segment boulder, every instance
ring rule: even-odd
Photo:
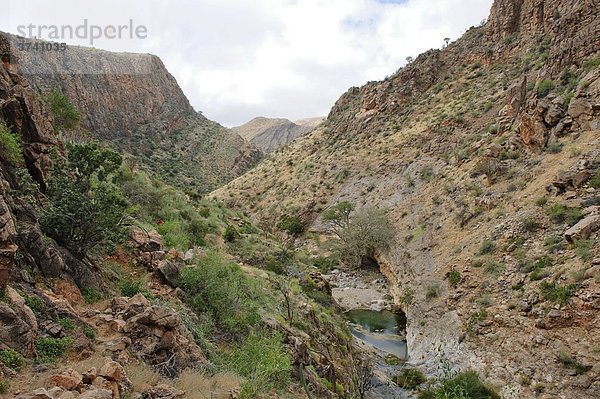
[[[533,117],[525,113],[521,118],[521,121],[517,128],[516,132],[523,142],[528,148],[541,148],[545,147],[549,136],[549,132],[548,129],[542,120],[537,117]]]
[[[97,371],[95,367],[92,367],[85,372],[82,375],[83,382],[86,384],[90,384],[97,376]]]
[[[20,399],[53,399],[53,398],[47,390],[43,388],[39,388],[29,393],[19,395],[15,398]]]
[[[19,352],[25,356],[32,356],[34,351],[34,342],[38,332],[37,320],[30,308],[26,306],[23,298],[11,287],[7,287],[7,292],[10,299],[10,303],[0,302],[0,349],[11,348]]]
[[[106,379],[110,381],[114,381],[119,382],[122,380],[122,376],[121,376],[119,364],[117,362],[113,361],[108,357],[105,362],[98,372],[98,376]]]
[[[181,268],[180,264],[175,261],[171,259],[167,259],[159,262],[157,269],[159,276],[168,284],[175,288],[179,286],[181,274]]]
[[[582,239],[587,239],[591,234],[593,232],[600,228],[600,215],[595,215],[587,217],[580,221],[564,233],[564,237],[568,242],[573,243],[577,240]]]
[[[582,97],[577,97],[572,99],[569,105],[568,109],[568,113],[572,118],[576,119],[583,115],[592,115],[593,113],[592,105],[590,104],[588,100]]]
[[[148,252],[161,251],[164,249],[164,242],[163,238],[157,231],[153,229],[148,232]]]
[[[62,371],[58,374],[52,376],[48,379],[47,383],[51,386],[57,386],[65,389],[69,391],[77,389],[82,386],[83,382],[83,378],[81,375],[71,368]]]

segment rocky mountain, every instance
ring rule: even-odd
[[[460,39],[441,50],[430,50],[385,80],[351,88],[336,102],[323,125],[298,140],[211,195],[273,227],[294,216],[323,240],[329,235],[321,213],[346,200],[359,208],[376,207],[384,210],[395,229],[388,248],[382,247],[371,258],[388,280],[395,304],[406,312],[409,364],[433,375],[440,360],[433,348],[439,348],[456,368],[476,370],[501,390],[504,398],[594,397],[600,393],[598,315],[600,292],[600,262],[598,242],[600,191],[600,19],[597,0],[495,0],[486,24],[469,29]],[[296,242],[299,246],[318,247],[317,243]]]
[[[243,125],[231,129],[247,140],[254,144],[264,152],[269,153],[284,145],[287,145],[295,139],[308,133],[318,126],[325,118],[308,118],[293,122],[289,120],[280,118],[273,118],[257,117]]]
[[[256,163],[261,157],[260,151],[239,136],[215,122],[209,120],[194,110],[175,80],[158,57],[148,54],[113,53],[97,49],[68,45],[64,51],[44,51],[34,50],[35,41],[9,36],[17,48],[21,48],[19,55],[24,75],[30,83],[41,95],[56,89],[65,94],[78,110],[82,111],[82,127],[99,140],[138,159],[138,164],[174,185],[205,191],[216,187],[238,176]]]

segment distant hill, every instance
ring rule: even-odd
[[[308,133],[318,126],[325,118],[320,117],[303,119],[293,122],[287,119],[279,118],[273,118],[257,117],[243,125],[232,128],[233,131],[257,146],[258,148],[267,153],[271,152],[283,145],[286,145],[295,139]]]

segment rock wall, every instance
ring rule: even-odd
[[[61,90],[82,113],[82,128],[94,137],[120,151],[134,155],[139,161],[139,166],[151,171],[170,183],[179,186],[204,191],[229,181],[253,166],[261,157],[261,152],[238,135],[210,120],[194,110],[174,78],[157,56],[147,54],[116,53],[84,47],[69,46],[63,51],[27,51],[24,46],[18,55],[24,76],[35,90],[42,94],[54,89]],[[4,34],[18,47],[20,43],[35,44],[35,41]]]

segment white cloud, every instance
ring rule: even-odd
[[[492,0],[405,0],[401,1],[351,0],[184,0],[176,1],[110,0],[101,2],[93,1],[58,0],[51,2],[36,0],[0,0],[0,6],[10,2],[8,27],[5,20],[0,19],[0,29],[14,31],[16,25],[31,22],[39,24],[79,23],[85,18],[96,24],[121,24],[131,19],[150,28],[146,40],[99,40],[94,46],[115,51],[150,52],[159,55],[171,73],[175,76],[194,107],[210,118],[229,126],[240,124],[256,116],[286,117],[292,120],[305,117],[326,115],[335,101],[348,87],[383,78],[403,65],[407,56],[416,56],[427,49],[440,47],[445,36],[455,40],[470,26],[487,17]]]

